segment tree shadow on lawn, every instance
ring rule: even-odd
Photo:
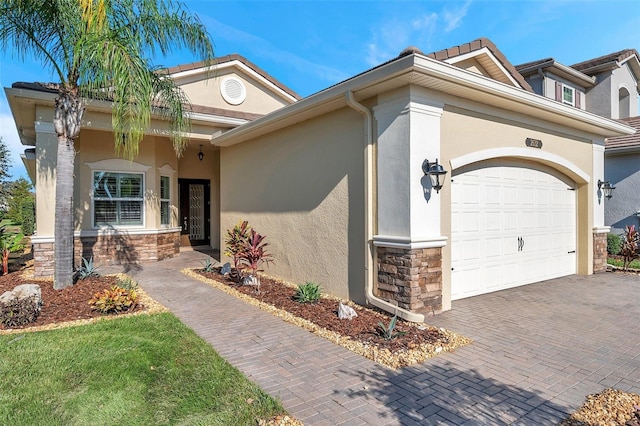
[[[395,419],[402,425],[423,425],[440,424],[463,425],[499,425],[503,424],[542,425],[556,425],[565,418],[574,408],[556,404],[545,399],[534,392],[481,375],[474,369],[462,370],[447,361],[431,360],[420,365],[409,367],[396,371],[380,367],[375,370],[346,371],[341,369],[338,375],[344,375],[345,382],[353,384],[356,378],[359,383],[343,390],[334,390],[332,399],[349,407],[357,407],[364,401],[374,404],[376,400],[385,406],[374,413],[369,413],[370,420],[383,425]]]

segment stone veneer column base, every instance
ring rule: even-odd
[[[135,264],[143,262],[163,260],[174,256],[180,252],[180,231],[162,233],[137,235],[124,235],[114,234],[74,238],[74,265],[79,265],[83,257],[87,259],[93,257],[94,263],[98,265]],[[38,278],[45,278],[54,276],[54,266],[55,262],[53,242],[39,243],[35,241],[33,245],[34,267],[34,276]]]
[[[608,233],[604,232],[593,232],[593,272],[596,273],[602,272],[606,272],[607,268],[607,237]]]
[[[378,273],[377,288],[374,289],[374,295],[390,303],[412,312],[428,315],[442,312],[442,248],[408,249],[377,246]]]

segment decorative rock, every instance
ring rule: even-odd
[[[230,273],[231,271],[231,266],[229,262],[226,262],[222,267],[220,272],[222,275],[226,275]]]
[[[259,283],[258,278],[252,275],[249,275],[242,280],[242,284],[245,285],[255,286],[259,286]]]
[[[350,320],[358,316],[355,310],[349,306],[345,305],[344,304],[340,302],[339,304],[338,311],[338,315],[339,319],[348,319]]]
[[[11,291],[7,291],[0,296],[0,321],[6,326],[10,326],[22,325],[34,321],[40,313],[42,304],[41,289],[39,285],[33,284],[24,284],[16,287]]]

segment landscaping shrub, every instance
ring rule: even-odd
[[[29,198],[22,201],[21,207],[22,225],[22,233],[27,236],[31,236],[34,232],[35,220],[35,204],[33,198]]]
[[[301,303],[311,303],[315,302],[320,299],[321,295],[320,289],[319,285],[311,282],[307,282],[304,284],[300,284],[294,296],[294,300]]]
[[[97,271],[98,267],[94,264],[92,256],[89,260],[82,258],[82,263],[75,272],[74,277],[74,281],[86,279],[92,277],[98,277],[101,275]]]
[[[252,272],[249,274],[257,280],[257,291],[259,292],[260,281],[257,273],[263,271],[262,265],[267,264],[273,261],[272,256],[264,249],[270,244],[263,242],[267,236],[260,235],[253,229],[251,229],[249,238],[244,243],[238,255],[238,266],[241,270],[248,269]]]
[[[247,220],[242,222],[234,226],[234,228],[227,230],[227,236],[225,240],[226,249],[224,253],[225,255],[233,258],[234,266],[237,271],[239,268],[239,253],[243,251],[249,238],[249,234],[250,228]]]
[[[7,327],[14,327],[24,325],[32,322],[36,320],[40,312],[40,306],[28,298],[17,298],[10,302],[5,304],[0,304],[0,321]]]
[[[403,335],[407,333],[399,331],[394,331],[396,326],[397,319],[397,315],[394,316],[390,321],[389,325],[387,327],[383,322],[379,322],[376,330],[379,336],[386,340],[390,340]]]
[[[620,253],[622,246],[622,236],[618,234],[609,233],[607,236],[607,252],[612,255],[617,255]]]
[[[138,296],[136,290],[127,290],[114,284],[110,289],[106,289],[101,292],[96,293],[89,302],[93,309],[99,311],[104,314],[113,313],[119,313],[127,311],[136,307],[138,302]]]
[[[624,237],[620,253],[623,257],[624,261],[624,269],[627,269],[630,262],[637,258],[638,258],[639,236],[638,232],[635,228],[635,225],[625,226]]]

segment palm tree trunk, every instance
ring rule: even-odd
[[[73,141],[59,135],[56,174],[56,193],[54,237],[55,243],[55,261],[54,288],[60,290],[73,284],[73,239],[74,233],[73,186],[75,153]]]
[[[75,176],[74,171],[75,155],[74,140],[78,135],[84,110],[78,97],[68,92],[63,92],[56,100],[54,119],[54,127],[58,137],[57,163],[56,170],[56,194],[54,240],[55,260],[54,289],[62,289],[73,285],[73,268],[75,215],[73,197]]]

